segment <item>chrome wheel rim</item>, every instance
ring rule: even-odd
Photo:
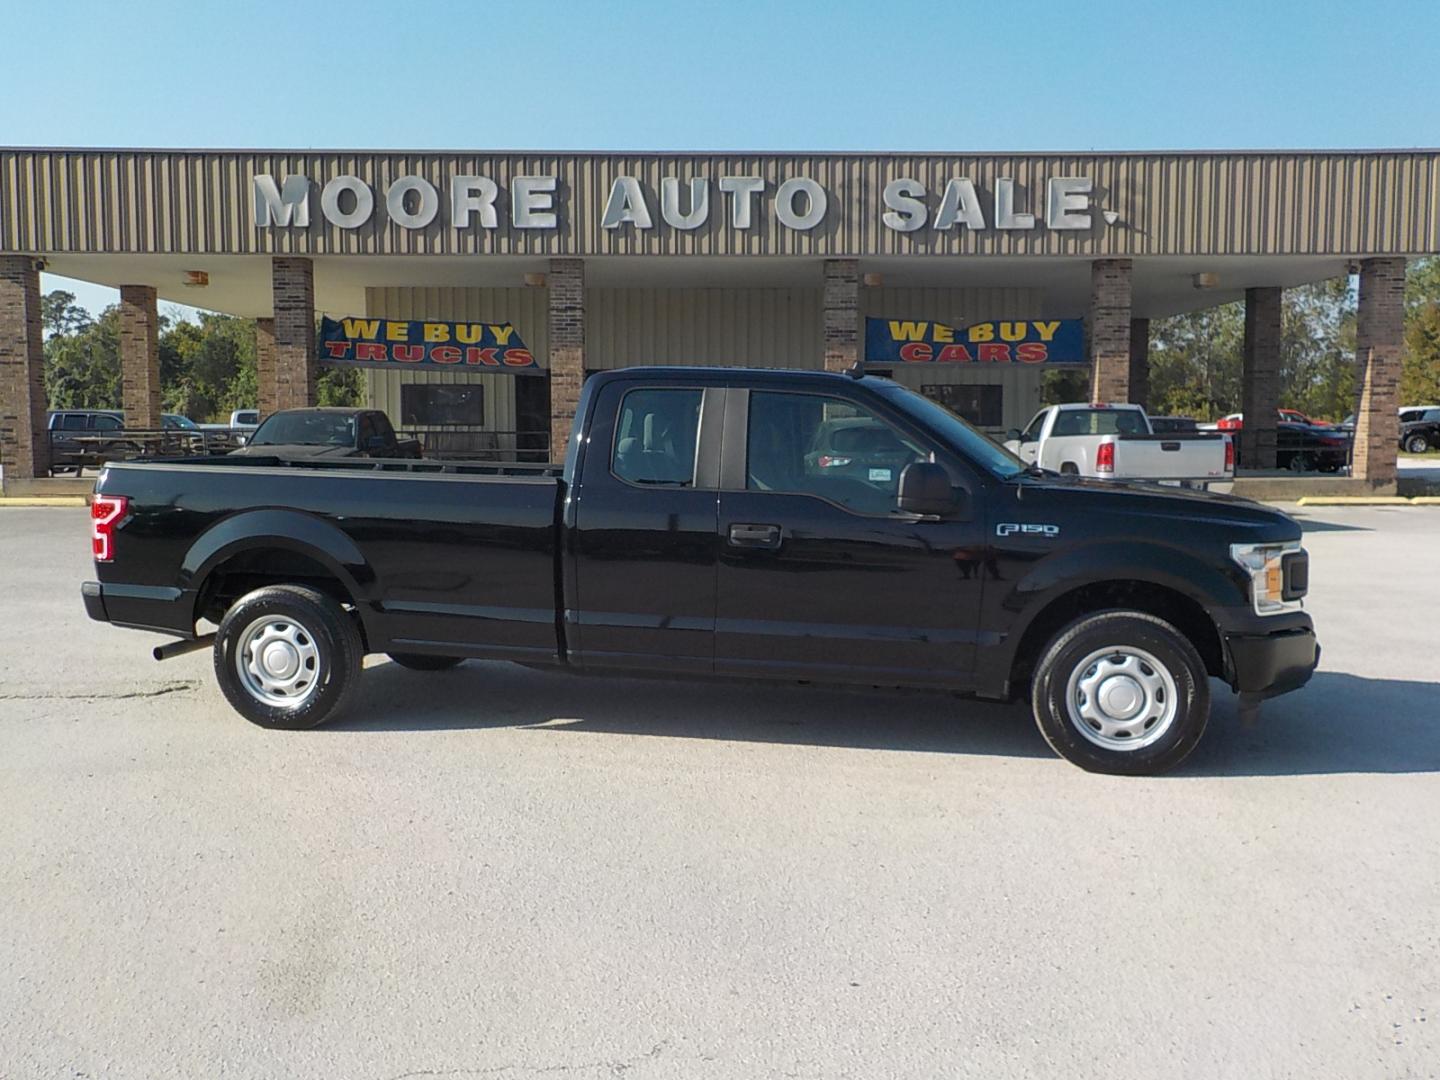
[[[1073,668],[1066,690],[1067,713],[1074,727],[1090,742],[1105,749],[1131,752],[1153,744],[1167,734],[1178,714],[1178,689],[1173,675],[1153,654],[1133,646],[1118,646],[1095,650]]]
[[[319,650],[313,634],[293,618],[267,614],[250,623],[238,638],[234,661],[240,683],[252,698],[268,706],[284,709],[298,708],[313,697],[320,685],[321,665]]]

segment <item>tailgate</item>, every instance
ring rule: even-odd
[[[1141,479],[1225,480],[1233,476],[1233,468],[1227,468],[1227,436],[1206,434],[1199,437],[1158,435],[1118,438],[1116,448],[1116,476]]]

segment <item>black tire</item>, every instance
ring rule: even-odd
[[[225,614],[217,631],[213,653],[216,678],[229,703],[246,719],[264,728],[296,730],[316,727],[340,709],[358,679],[364,650],[359,630],[350,614],[334,599],[314,589],[293,585],[276,585],[255,590],[236,601]],[[258,674],[243,676],[239,670],[237,653],[254,626],[263,621],[269,624],[258,633],[284,638],[291,627],[301,645],[293,645],[296,679],[303,679],[302,668],[314,675],[292,694],[295,704],[266,700],[253,687],[260,682]]]
[[[452,669],[462,663],[464,658],[458,657],[405,653],[388,653],[389,659],[398,665],[415,671],[440,671]]]
[[[1314,462],[1312,456],[1304,452],[1293,454],[1288,463],[1288,467],[1290,471],[1300,473],[1314,471]]]
[[[1404,449],[1408,452],[1414,454],[1422,454],[1427,452],[1429,448],[1429,441],[1425,435],[1416,433],[1409,436],[1405,439]]]
[[[1110,610],[1079,618],[1058,632],[1044,649],[1032,682],[1032,706],[1037,724],[1049,745],[1065,759],[1089,771],[1120,775],[1155,775],[1175,768],[1190,754],[1204,734],[1210,711],[1209,685],[1204,665],[1193,644],[1172,625],[1150,614],[1128,610]],[[1132,719],[1115,721],[1116,732],[1108,733],[1096,721],[1087,721],[1069,702],[1073,675],[1080,691],[1086,672],[1100,672],[1108,664],[1125,679],[1116,659],[1133,662],[1140,674],[1130,682],[1138,689],[1140,702]],[[1174,688],[1174,713],[1169,713],[1171,684]],[[1096,655],[1114,649],[1113,654],[1096,660]],[[1128,692],[1126,687],[1116,682],[1114,690]],[[1155,685],[1154,697],[1143,685]],[[1128,728],[1129,734],[1121,737],[1119,728]],[[1134,738],[1134,748],[1124,745]]]

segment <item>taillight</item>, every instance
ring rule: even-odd
[[[821,455],[818,459],[818,465],[823,468],[849,465],[852,458],[827,455]]]
[[[1232,439],[1226,437],[1224,440],[1225,445],[1224,462],[1225,471],[1229,472],[1233,472],[1235,464],[1235,447]]]
[[[128,498],[124,496],[97,495],[92,498],[91,511],[92,554],[96,562],[107,562],[112,560],[114,547],[113,540],[114,529],[124,516],[128,508]]]
[[[1096,452],[1095,467],[1097,473],[1113,473],[1115,465],[1115,444],[1111,442],[1104,442],[1099,445]]]

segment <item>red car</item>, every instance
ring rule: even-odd
[[[1334,426],[1328,422],[1315,420],[1296,410],[1282,408],[1277,410],[1277,421],[1283,423],[1301,424],[1313,427],[1326,428]],[[1216,424],[1217,429],[1228,431],[1241,430],[1243,426],[1243,413],[1235,413],[1222,418]]]

